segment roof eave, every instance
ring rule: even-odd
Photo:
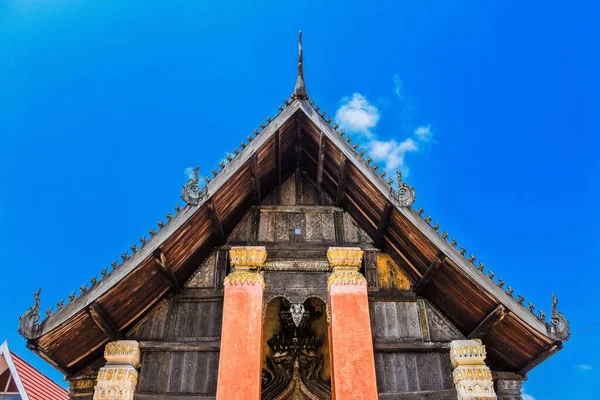
[[[198,205],[188,205],[150,239],[143,248],[139,249],[136,253],[98,283],[72,302],[50,316],[41,323],[37,335],[28,339],[34,339],[42,336],[55,329],[86,308],[133,271],[149,257],[175,232],[185,224],[228,180],[238,170],[247,162],[250,158],[282,125],[290,117],[300,108],[300,100],[294,100],[284,109],[262,130],[258,136],[254,139],[212,180],[206,185],[207,195]]]
[[[394,207],[407,219],[414,225],[466,275],[479,285],[498,301],[536,331],[548,339],[553,340],[548,334],[550,328],[546,322],[540,320],[526,309],[497,285],[484,275],[436,232],[427,222],[423,220],[413,208],[400,206],[397,199],[391,195],[391,187],[355,152],[341,137],[313,108],[308,101],[302,99],[300,109],[342,152],[371,182]]]

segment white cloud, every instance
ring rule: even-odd
[[[377,124],[380,117],[379,110],[368,101],[366,97],[359,93],[354,93],[351,98],[342,98],[342,104],[336,113],[335,119],[339,123],[341,127],[350,132],[363,134],[367,137],[373,136],[371,131]]]
[[[392,139],[388,141],[370,140],[366,146],[370,154],[374,160],[384,163],[387,170],[393,170],[404,166],[404,157],[407,152],[415,152],[419,149],[417,144],[413,139],[409,138],[401,142]]]
[[[579,370],[588,371],[593,369],[593,367],[591,365],[587,364],[579,364],[575,367],[578,368]]]
[[[405,163],[405,154],[420,151],[419,144],[430,141],[434,135],[429,124],[416,127],[409,137],[401,141],[393,140],[383,140],[378,137],[376,130],[380,117],[380,111],[363,94],[356,92],[350,97],[341,98],[341,104],[336,113],[335,118],[342,128],[351,133],[358,133],[357,142],[361,147],[365,148],[374,161],[380,164],[391,176],[394,170],[401,170],[406,177],[409,171]],[[397,75],[393,75],[394,91],[398,97],[402,98],[402,82]]]
[[[418,139],[419,140],[425,142],[430,141],[433,135],[433,133],[430,125],[423,125],[418,127],[413,131]]]
[[[184,173],[188,178],[189,179],[193,179],[194,177],[194,172],[192,167],[188,167],[184,169]]]
[[[402,99],[403,95],[403,81],[399,78],[398,74],[394,74],[393,77],[394,89],[393,89],[398,98]]]
[[[530,394],[526,393],[526,389],[524,386],[522,389],[522,395],[521,393],[522,400],[535,400],[535,397]]]

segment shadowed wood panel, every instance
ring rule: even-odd
[[[186,262],[190,254],[197,250],[209,237],[214,235],[213,228],[209,215],[206,203],[200,211],[191,218],[190,222],[175,232],[161,247],[167,258],[175,274]]]
[[[349,180],[347,190],[351,190],[356,194],[356,198],[359,203],[369,210],[373,219],[378,220],[384,209],[386,201],[384,197],[380,192],[359,170],[356,166],[350,163],[349,168]]]
[[[386,235],[389,239],[402,249],[405,254],[409,256],[414,266],[418,268],[421,276],[433,260],[438,258],[439,251],[419,243],[421,236],[416,236],[411,232],[403,228],[404,221],[404,217],[397,209],[393,209],[390,216],[389,223]]]
[[[104,344],[108,342],[108,339],[103,331],[97,326],[86,312],[81,312],[64,325],[55,330],[50,334],[43,337],[39,340],[38,345],[48,353],[52,354],[59,363],[69,368],[74,368],[93,354],[95,350],[103,351]],[[85,342],[87,346],[75,346],[74,343],[81,343]]]
[[[164,293],[168,290],[169,285],[163,275],[159,273],[157,268],[153,266],[147,266],[147,270],[139,269],[117,284],[112,290],[98,300],[106,313],[118,329],[124,329],[132,323],[139,313],[159,298]],[[128,295],[124,297],[111,295],[110,292],[117,293],[127,293]]]
[[[398,232],[405,238],[409,238],[411,243],[417,251],[425,257],[428,263],[427,264],[437,258],[439,251],[420,230],[409,221],[395,208],[392,212],[390,222],[390,226],[393,225],[394,229]],[[411,210],[410,212],[415,212]]]
[[[373,336],[375,341],[409,341],[422,339],[422,334],[417,306],[416,302],[370,302],[370,308],[371,324]]]
[[[425,303],[426,314],[431,341],[448,341],[465,339],[465,336],[455,327],[451,323],[438,309],[427,301]]]
[[[346,192],[344,204],[344,208],[361,226],[367,234],[371,237],[375,235],[377,229],[377,225],[376,221],[370,218],[364,211],[355,201],[353,195],[347,192]]]
[[[471,333],[479,324],[497,305],[493,300],[469,280],[460,274],[457,274],[453,267],[447,265],[440,267],[435,276],[423,292],[424,296],[428,299],[436,306],[464,333]]]
[[[129,339],[141,341],[144,340],[160,340],[164,338],[169,307],[169,301],[164,300],[154,308],[147,317],[140,321],[133,331],[128,334]]]
[[[142,366],[137,391],[139,395],[148,394],[212,395],[216,394],[216,386],[219,356],[219,352],[196,352],[149,352],[143,353]]]
[[[452,374],[449,355],[446,353],[375,353],[375,359],[378,393],[395,393],[429,391],[446,390],[453,389]]]
[[[493,327],[483,340],[488,349],[488,353],[492,355],[494,359],[499,361],[496,367],[504,367],[508,371],[516,371],[524,366],[548,348],[548,342],[544,340],[537,334],[522,324],[514,315],[509,313],[505,318]]]
[[[174,317],[173,339],[180,341],[197,340],[200,338],[218,338],[221,334],[222,312],[223,305],[222,301],[199,301],[193,299],[177,299],[177,306],[171,309],[176,313]]]

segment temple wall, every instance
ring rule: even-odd
[[[135,396],[136,400],[214,399],[216,395],[223,315],[223,280],[232,271],[227,253],[232,246],[266,246],[268,256],[262,272],[264,279],[264,306],[276,296],[284,296],[292,303],[300,303],[311,297],[317,297],[327,304],[329,295],[327,281],[332,271],[327,258],[327,249],[333,246],[354,246],[364,250],[361,272],[367,280],[370,325],[372,333],[377,391],[380,399],[416,400],[424,398],[436,400],[457,399],[450,356],[450,342],[466,339],[438,309],[411,290],[415,284],[389,256],[375,247],[370,238],[346,212],[335,206],[330,198],[319,190],[302,174],[292,174],[283,185],[266,196],[259,206],[252,207],[233,231],[224,246],[217,247],[198,267],[179,294],[174,294],[160,303],[127,335],[128,339],[138,341],[141,354],[141,366]],[[519,399],[520,383],[512,375],[496,382],[499,399]],[[80,384],[80,393],[90,393],[89,397],[73,397],[91,399],[90,376],[96,377],[97,369],[86,374]]]

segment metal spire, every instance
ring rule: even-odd
[[[295,99],[307,99],[306,89],[303,74],[303,63],[302,40],[302,30],[299,33],[299,40],[298,69],[298,74],[296,83],[293,95]]]

